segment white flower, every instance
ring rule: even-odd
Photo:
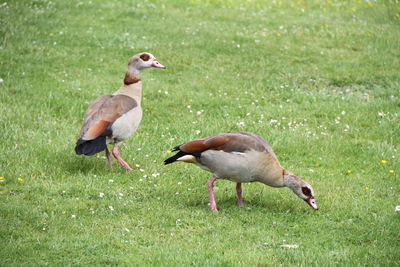
[[[111,179],[110,178],[109,183],[113,183],[114,181],[115,180]]]
[[[131,231],[127,228],[124,228],[124,231],[129,232]]]
[[[73,214],[72,213],[71,218],[75,219],[77,217],[75,216],[77,215]]]
[[[105,195],[104,193],[100,192],[99,195],[99,197],[103,198]]]
[[[3,83],[4,81],[1,77],[0,79],[0,83]]]
[[[291,244],[293,245],[287,244],[283,244],[285,245],[281,245],[281,247],[290,248],[297,248],[300,247],[296,244]]]
[[[153,173],[152,175],[153,177],[157,177],[161,175],[158,173]]]
[[[400,206],[396,206],[395,208],[396,209],[394,210],[399,212],[400,210]]]
[[[195,134],[197,135],[201,133],[201,131],[199,130],[195,130]]]
[[[244,127],[245,125],[245,123],[243,121],[236,124],[238,125],[236,126],[240,127]]]
[[[109,209],[112,211],[114,211],[114,208],[111,206],[109,206]]]

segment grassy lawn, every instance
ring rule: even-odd
[[[397,1],[338,1],[208,0],[84,1],[12,0],[0,3],[0,177],[0,256],[0,266],[42,265],[59,266],[123,265],[128,266],[255,266],[394,266],[400,263],[400,213],[394,210],[400,203],[400,5]],[[220,212],[214,215],[209,209],[206,182],[211,175],[189,164],[162,165],[171,147],[192,139],[228,131],[248,131],[260,135],[272,145],[282,165],[312,184],[320,211],[314,211],[287,189],[275,189],[256,183],[243,185],[245,207],[236,207],[235,184],[227,181],[216,181],[215,196]],[[114,162],[114,169],[109,171],[104,153],[91,157],[76,156],[73,151],[86,108],[98,95],[112,93],[121,86],[128,60],[132,55],[145,51],[152,52],[168,70],[147,69],[142,74],[144,118],[136,134],[122,145],[120,153],[135,170],[129,173]],[[286,248],[284,244],[299,247]]]

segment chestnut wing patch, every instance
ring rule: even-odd
[[[222,150],[226,152],[238,152],[243,153],[249,150],[263,151],[267,150],[266,149],[265,145],[256,138],[254,136],[242,133],[228,133],[219,135],[210,138],[207,142],[211,144],[212,149],[218,150]]]
[[[106,132],[111,124],[117,119],[127,112],[136,107],[137,107],[137,102],[132,98],[128,96],[124,95],[104,95],[95,100],[90,106],[87,111],[85,116],[84,123],[81,130],[81,139],[86,140],[91,140],[96,138]]]
[[[208,148],[205,143],[205,141],[204,139],[200,139],[198,140],[194,140],[186,143],[180,146],[179,147],[178,149],[184,152],[189,153],[203,152],[203,151],[208,149]]]
[[[253,136],[247,134],[237,133],[226,133],[220,134],[202,139],[194,140],[184,144],[178,147],[179,150],[189,153],[200,153],[206,150],[210,149],[217,150],[221,150],[227,152],[240,152],[242,153],[252,149],[258,151],[263,151],[267,150],[266,144],[265,144],[258,139]]]

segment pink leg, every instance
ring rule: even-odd
[[[237,183],[236,187],[237,195],[237,204],[238,206],[242,206],[243,204],[242,192],[241,183]]]
[[[107,147],[106,146],[105,152],[108,163],[108,164],[111,170],[113,168],[112,163],[111,155]]]
[[[216,178],[215,177],[211,177],[208,181],[208,190],[210,202],[210,207],[213,212],[218,212],[218,209],[217,209],[215,200],[213,192],[213,184],[216,180]]]
[[[123,168],[130,170],[133,170],[121,157],[118,152],[118,146],[114,146],[112,152],[114,156],[119,162]]]

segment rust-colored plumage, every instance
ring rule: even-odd
[[[271,150],[269,145],[267,143],[257,136],[246,132],[235,132],[231,133],[224,133],[201,139],[190,141],[178,147],[180,150],[189,153],[202,152],[209,149],[217,150],[221,150],[225,152],[244,152],[250,149],[253,149],[257,151]]]
[[[137,106],[137,102],[132,98],[128,96],[124,95],[102,95],[92,103],[88,109],[85,116],[84,123],[81,130],[80,138],[84,140],[91,140],[96,138],[102,134],[107,128],[113,122],[124,114],[132,109]]]

